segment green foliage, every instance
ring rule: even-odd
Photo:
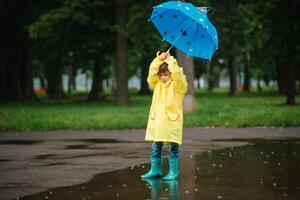
[[[53,7],[49,10],[42,12],[32,24],[28,28],[30,35],[34,45],[34,59],[38,61],[34,63],[43,63],[44,67],[49,68],[53,65],[51,61],[56,60],[61,62],[57,63],[63,68],[70,66],[80,69],[90,68],[94,63],[94,58],[99,57],[104,58],[105,53],[103,52],[112,53],[114,49],[109,46],[113,40],[112,33],[111,35],[113,17],[109,13],[110,4],[100,0],[95,0],[91,1],[85,0],[65,0],[56,6],[58,7]]]

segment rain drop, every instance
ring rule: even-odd
[[[279,163],[278,161],[278,165],[281,165],[280,161]]]
[[[166,193],[168,190],[168,188],[165,188]]]
[[[48,199],[48,196],[45,196],[45,199]]]
[[[185,194],[189,194],[189,191],[187,190],[186,189]]]
[[[84,189],[86,187],[82,186],[81,189]]]
[[[218,166],[221,168],[224,166],[221,164]]]
[[[223,197],[221,196],[217,196],[218,199],[221,199]]]
[[[260,184],[263,184],[264,183],[263,179],[260,179]]]
[[[196,168],[198,172],[200,169],[198,166],[197,168]]]
[[[123,187],[126,187],[128,185],[124,184],[123,183]]]
[[[276,187],[277,183],[273,183],[273,186]]]
[[[287,193],[284,193],[283,196],[286,197],[288,196]]]
[[[264,164],[267,164],[267,161],[264,161]]]
[[[198,192],[198,188],[195,188],[195,192]]]
[[[217,164],[213,163],[213,167],[217,166],[215,165]]]
[[[193,158],[193,155],[190,155],[190,158]]]
[[[119,194],[117,192],[116,197],[119,197]]]
[[[197,176],[194,176],[194,179],[197,179]]]

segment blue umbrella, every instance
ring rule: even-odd
[[[215,28],[208,19],[207,14],[210,10],[205,7],[196,7],[190,3],[186,3],[177,1],[170,1],[158,5],[154,7],[150,19],[154,24],[158,30],[162,38],[171,44],[171,46],[168,51],[174,46],[179,49],[183,52],[188,56],[197,57],[210,60],[213,55],[218,47],[218,36],[217,32]]]

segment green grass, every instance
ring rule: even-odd
[[[149,109],[151,102],[151,96],[139,96],[132,93],[130,105],[124,106],[115,106],[113,95],[107,95],[106,100],[99,102],[89,103],[84,101],[85,96],[81,94],[77,94],[72,96],[65,100],[58,102],[47,99],[43,96],[41,102],[29,103],[0,104],[0,131],[22,131],[45,130],[89,130],[112,129],[137,128],[145,128],[147,122]],[[198,104],[198,109],[192,113],[185,113],[184,118],[184,127],[204,127],[208,126],[229,127],[268,126],[300,126],[300,108],[299,104],[295,106],[284,106],[285,97],[278,95],[276,91],[241,93],[238,97],[230,98],[224,90],[219,91],[209,92],[200,91],[196,93]],[[300,103],[300,96],[298,95],[296,101]]]

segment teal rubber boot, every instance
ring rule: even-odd
[[[162,163],[163,159],[161,158],[155,158],[151,157],[151,167],[150,171],[140,177],[143,179],[151,178],[156,177],[161,177],[162,175]]]
[[[167,181],[172,180],[176,180],[178,178],[179,174],[179,158],[169,158],[169,170],[168,174],[164,177],[163,176],[163,180]]]

